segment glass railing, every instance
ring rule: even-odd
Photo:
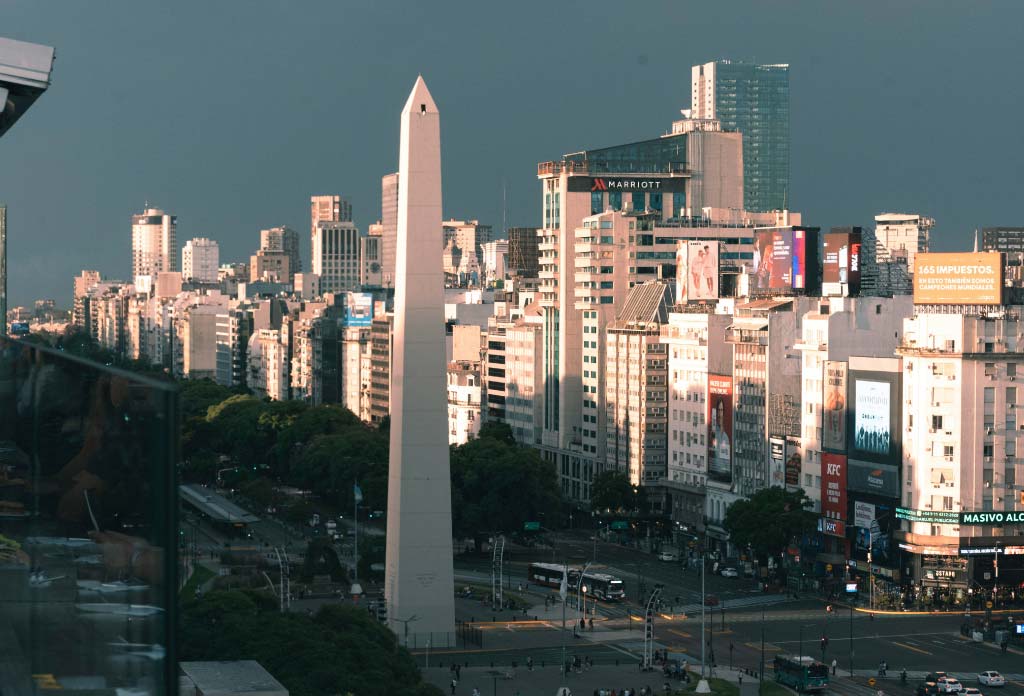
[[[178,394],[174,384],[157,382],[24,342],[0,336],[0,692],[5,696],[27,696],[57,690],[66,696],[77,694],[131,696],[176,694],[175,640],[177,557],[175,464],[178,445]]]

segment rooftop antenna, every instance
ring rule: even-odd
[[[503,176],[502,184],[503,190],[503,238],[507,240],[508,238],[507,229],[508,231],[507,222],[507,185],[506,180]]]

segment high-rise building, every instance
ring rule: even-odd
[[[507,273],[507,265],[509,244],[507,240],[494,240],[481,245],[481,257],[482,280],[485,284],[490,285],[503,280]]]
[[[481,414],[481,405],[482,387],[480,370],[481,364],[479,360],[455,360],[447,364],[448,435],[449,445],[462,445],[479,433],[482,419]]]
[[[314,232],[313,243],[312,272],[320,277],[320,293],[327,293],[356,290],[360,285],[362,270],[360,261],[361,241],[358,229],[349,221],[333,222],[321,221]]]
[[[382,196],[381,215],[382,235],[381,250],[383,281],[384,287],[393,289],[394,283],[398,213],[399,174],[396,172],[382,177]]]
[[[875,216],[875,229],[863,231],[861,251],[861,294],[872,296],[887,296],[912,293],[914,264],[917,253],[929,251],[929,233],[934,224],[934,219],[916,214],[885,213]]]
[[[219,259],[219,246],[217,242],[206,238],[194,238],[186,242],[182,250],[182,265],[181,270],[183,279],[209,283],[218,283]]]
[[[311,231],[310,238],[312,251],[317,228],[320,222],[352,222],[352,208],[350,202],[338,195],[311,196]]]
[[[748,211],[761,212],[788,209],[790,205],[790,109],[789,66],[784,64],[766,65],[719,60],[692,67],[691,118],[696,119],[717,119],[724,129],[741,132],[743,141],[744,196],[743,208]]]
[[[469,221],[450,219],[442,222],[443,236],[443,246],[447,246],[448,242],[452,241],[462,251],[463,255],[472,254],[479,264],[481,260],[481,245],[492,241],[493,230],[490,225],[481,224],[478,220],[469,220]]]
[[[299,234],[286,226],[279,226],[260,231],[260,249],[275,252],[285,252],[289,257],[289,268],[292,275],[303,271],[299,247]]]
[[[287,284],[292,284],[294,275],[291,271],[290,264],[291,258],[288,253],[281,251],[269,251],[262,249],[250,257],[249,272],[249,282],[266,281]]]
[[[162,271],[177,271],[176,216],[172,216],[157,208],[147,208],[141,215],[132,215],[132,279],[141,276],[155,276]]]

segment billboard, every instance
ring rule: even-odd
[[[894,548],[892,533],[897,522],[893,514],[892,508],[880,505],[874,505],[873,515],[866,526],[857,526],[855,530],[853,549],[853,555],[860,560],[867,560],[867,555],[870,550],[872,563],[887,565],[895,561]]]
[[[821,511],[823,516],[832,519],[845,519],[847,511],[846,491],[847,487],[847,463],[845,455],[823,452],[821,456],[822,475],[821,480]]]
[[[787,454],[785,466],[785,481],[787,490],[793,490],[800,487],[800,477],[802,466],[802,461],[798,444],[787,440]]]
[[[769,439],[770,451],[770,461],[768,485],[772,487],[786,488],[785,465],[785,440],[781,438],[773,437]]]
[[[900,494],[900,487],[898,479],[898,470],[896,466],[877,464],[848,460],[847,473],[848,490],[873,494],[891,498],[898,498]]]
[[[344,322],[346,326],[371,326],[373,315],[373,295],[369,293],[353,293],[351,292],[347,294],[346,301]]]
[[[691,301],[696,300],[715,300],[719,298],[719,241],[688,240],[686,244],[687,248],[687,299]]]
[[[998,305],[1002,303],[1003,274],[1004,267],[1002,254],[998,252],[979,252],[975,253],[917,253],[914,265],[914,304]]]
[[[708,474],[711,479],[723,482],[732,482],[732,470],[733,404],[732,400],[733,386],[732,376],[708,374],[707,418],[708,428]]]
[[[687,279],[689,275],[688,268],[688,254],[687,243],[683,240],[677,240],[676,261],[675,295],[677,303],[684,303],[688,301],[687,283]]]
[[[879,463],[898,465],[900,460],[899,444],[897,375],[892,373],[852,372],[849,378],[851,393],[852,419],[848,418],[848,423],[852,422],[849,447],[853,458]]]
[[[793,230],[789,228],[773,228],[754,231],[754,271],[751,281],[751,291],[764,292],[771,290],[791,290],[793,283]]]
[[[861,501],[854,502],[854,525],[857,527],[862,527],[866,528],[870,526],[871,521],[875,519],[875,507],[873,504]],[[897,518],[903,519],[898,515],[901,508],[897,508]]]
[[[846,452],[847,387],[847,363],[838,361],[825,361],[823,366],[824,374],[823,415],[823,449],[829,451]]]
[[[823,294],[839,296],[855,295],[859,293],[860,285],[860,268],[861,230],[857,227],[851,228],[835,228],[824,236],[822,268]]]

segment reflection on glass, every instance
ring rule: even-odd
[[[174,628],[176,560],[174,485],[177,438],[177,393],[173,384],[155,382],[22,342],[0,337],[0,682],[4,696],[30,694],[45,689],[126,696],[174,693]]]

